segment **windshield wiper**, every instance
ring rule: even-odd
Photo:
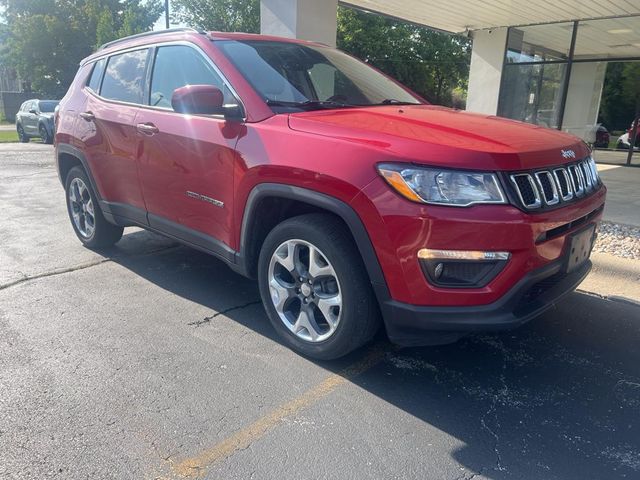
[[[355,106],[351,104],[333,101],[329,101],[309,100],[300,102],[292,101],[284,101],[272,99],[266,99],[266,103],[270,106],[289,107],[300,108],[304,109],[309,108],[345,108],[352,107]]]
[[[391,99],[386,99],[380,102],[379,105],[420,105],[422,104],[417,102],[413,102],[401,101],[396,99],[390,98]]]

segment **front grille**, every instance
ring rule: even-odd
[[[562,203],[570,202],[586,196],[595,191],[601,183],[593,159],[589,157],[582,161],[553,169],[530,172],[521,172],[508,175],[519,204],[527,210],[533,210],[548,207],[552,207]]]

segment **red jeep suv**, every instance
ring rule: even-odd
[[[434,106],[370,66],[338,50],[315,43],[247,34],[209,33],[180,29],[137,35],[107,44],[82,62],[72,85],[60,105],[55,142],[58,173],[65,188],[70,221],[78,237],[89,248],[105,247],[120,240],[125,226],[140,226],[216,256],[240,274],[257,279],[264,306],[273,326],[291,348],[313,358],[328,359],[344,355],[371,339],[382,324],[392,342],[402,345],[422,345],[452,342],[469,332],[512,328],[534,318],[576,287],[591,269],[589,258],[606,193],[587,145],[573,136],[528,124]]]

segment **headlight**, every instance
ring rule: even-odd
[[[507,203],[495,173],[458,171],[445,169],[425,168],[395,164],[380,164],[377,169],[383,177],[395,190],[406,198],[413,201],[432,204],[465,207],[475,204],[502,204]]]

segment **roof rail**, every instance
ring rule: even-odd
[[[179,27],[156,31],[150,31],[132,35],[118,39],[105,43],[99,47],[98,51],[102,50],[108,47],[118,44],[118,43],[134,39],[141,38],[152,35],[157,35],[182,32],[201,33],[205,33],[203,32],[192,28],[186,27]]]

